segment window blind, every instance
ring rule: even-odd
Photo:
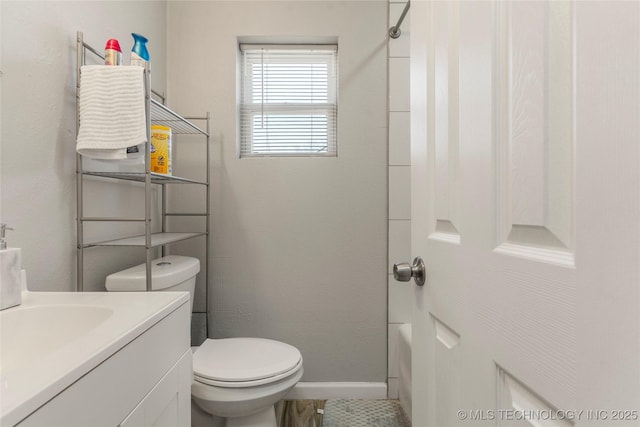
[[[240,156],[335,156],[337,152],[336,136],[337,104],[337,45],[246,45],[240,45],[241,59]]]

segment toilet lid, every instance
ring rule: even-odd
[[[244,382],[258,380],[273,377],[290,371],[298,365],[301,360],[301,355],[298,349],[288,344],[268,339],[254,338],[228,338],[224,339],[207,339],[193,355],[193,365],[194,375],[201,378],[225,382]]]

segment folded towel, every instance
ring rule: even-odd
[[[77,140],[76,151],[82,155],[97,159],[128,159],[126,148],[145,144],[147,137],[147,129],[145,109],[145,93],[142,67],[132,66],[115,66],[92,65],[81,67],[79,102],[79,112],[80,124]],[[145,152],[143,147],[137,154],[140,156]]]

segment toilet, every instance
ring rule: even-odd
[[[192,418],[192,427],[276,427],[274,404],[285,396],[297,383],[303,375],[302,357],[298,349],[288,344],[269,339],[240,337],[239,338],[207,339],[198,347],[193,347]],[[152,291],[190,291],[192,309],[196,275],[200,269],[199,260],[191,257],[169,255],[152,261]],[[110,275],[106,278],[105,286],[108,291],[146,291],[146,265],[142,264]]]

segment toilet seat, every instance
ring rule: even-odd
[[[255,338],[228,338],[224,339],[208,339],[193,353],[193,365],[194,379],[200,383],[218,387],[239,388],[256,386],[271,383],[292,375],[302,368],[302,357],[299,351],[294,347],[285,343],[267,339]]]
[[[217,387],[234,388],[241,388],[258,386],[278,381],[281,379],[286,378],[294,374],[302,368],[302,361],[301,359],[294,368],[284,373],[270,377],[257,380],[245,381],[222,381],[214,380],[200,376],[194,372],[194,380],[200,383]]]

